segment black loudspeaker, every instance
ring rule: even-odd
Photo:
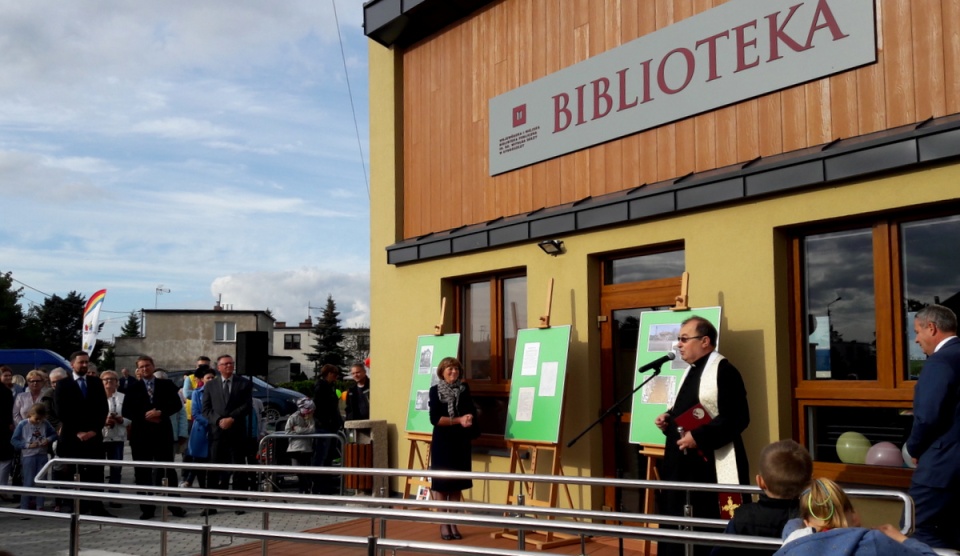
[[[267,376],[268,370],[268,333],[264,331],[246,331],[237,333],[236,369],[240,374],[245,375]]]

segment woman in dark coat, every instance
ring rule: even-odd
[[[468,386],[460,381],[461,371],[461,364],[456,358],[448,357],[440,361],[436,372],[441,381],[429,390],[430,420],[434,427],[431,448],[431,468],[441,470],[464,471],[468,472],[472,470],[472,459],[471,442],[480,432],[474,425],[477,411],[471,396]],[[472,488],[472,481],[468,479],[455,479],[433,478],[431,486],[432,497],[436,500],[461,501],[461,490]],[[444,524],[441,528],[441,539],[448,540],[462,538],[457,526]]]

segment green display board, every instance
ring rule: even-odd
[[[432,385],[439,381],[435,371],[439,362],[446,357],[457,357],[460,338],[460,334],[449,334],[447,335],[425,335],[418,338],[417,347],[413,363],[412,376],[408,408],[406,431],[413,433],[432,433],[433,429],[429,415],[429,391]]]
[[[655,418],[671,406],[680,386],[681,379],[688,366],[676,353],[678,358],[663,364],[661,374],[635,393],[633,399],[629,438],[630,443],[658,446],[664,446],[665,435],[654,425]],[[638,338],[637,357],[634,368],[636,369],[673,351],[683,321],[693,316],[700,316],[712,323],[719,330],[721,307],[709,307],[676,312],[671,310],[645,312],[641,313]],[[634,388],[652,375],[653,371],[647,371],[643,373],[635,373]],[[719,335],[716,345],[719,349]]]
[[[513,369],[505,435],[505,439],[536,442],[557,443],[559,439],[570,334],[570,325],[556,327],[519,330]]]

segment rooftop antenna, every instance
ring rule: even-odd
[[[158,307],[158,301],[159,295],[171,293],[171,290],[167,288],[164,288],[163,284],[161,284],[156,287],[155,292],[155,309],[159,308]]]

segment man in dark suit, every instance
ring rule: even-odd
[[[928,357],[915,387],[913,408],[914,420],[912,430],[906,444],[907,450],[917,464],[909,492],[916,505],[916,527],[914,537],[932,547],[960,550],[960,531],[956,520],[960,513],[960,341],[957,337],[957,317],[949,308],[938,305],[930,305],[917,312],[914,320],[915,340]]]
[[[106,393],[99,377],[88,376],[89,356],[84,350],[71,353],[70,360],[73,372],[57,382],[54,394],[54,403],[56,414],[62,423],[57,448],[57,456],[67,458],[104,459],[102,430],[105,425],[108,412]],[[80,482],[102,483],[104,478],[104,466],[79,466]],[[104,509],[102,502],[93,502],[81,501],[80,505],[81,511],[95,515],[114,517]]]
[[[130,442],[133,460],[139,461],[174,462],[174,447],[173,432],[170,418],[181,410],[182,404],[176,386],[172,381],[154,377],[155,367],[153,359],[148,356],[141,356],[136,361],[137,369],[141,375],[141,380],[134,383],[127,391],[122,408],[123,417],[131,421]],[[177,486],[176,473],[173,469],[151,469],[138,466],[135,470],[135,482],[139,485],[161,485],[163,477],[171,478],[169,486]],[[155,505],[141,504],[141,520],[152,519],[155,514]],[[170,511],[174,516],[183,517],[186,512],[181,508],[171,506]]]
[[[202,414],[208,420],[211,454],[211,461],[215,463],[244,464],[249,442],[245,425],[250,414],[252,406],[252,382],[241,376],[235,374],[235,365],[233,357],[228,355],[221,355],[217,360],[217,367],[220,377],[205,384],[202,407]],[[210,480],[214,489],[228,489],[230,473],[224,472]],[[233,490],[246,490],[247,476],[238,472],[234,477]]]
[[[121,369],[121,377],[119,378],[118,389],[121,393],[126,393],[128,389],[132,387],[137,381],[137,379],[129,374],[129,370],[126,368]]]

